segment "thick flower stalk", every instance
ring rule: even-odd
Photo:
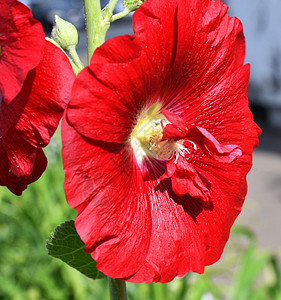
[[[42,149],[49,143],[50,139],[57,127],[66,106],[69,101],[71,87],[74,80],[74,74],[68,59],[61,50],[49,42],[45,41],[44,33],[41,24],[33,18],[30,10],[20,2],[13,0],[0,1],[1,26],[0,31],[0,132],[0,184],[8,187],[13,193],[20,195],[28,184],[38,179],[46,168],[47,161]]]
[[[75,223],[77,231],[86,245],[86,249],[97,262],[97,268],[108,276],[135,282],[169,282],[176,276],[183,276],[190,271],[202,273],[205,266],[214,263],[220,258],[232,225],[240,211],[247,191],[246,176],[252,165],[252,150],[257,146],[259,130],[248,107],[247,91],[250,66],[244,64],[245,44],[240,20],[228,17],[227,6],[218,0],[177,0],[173,1],[147,0],[136,12],[133,19],[134,35],[121,36],[107,41],[93,53],[90,65],[81,72],[74,83],[72,97],[62,125],[63,159],[66,177],[65,188],[68,204],[78,212]]]

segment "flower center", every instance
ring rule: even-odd
[[[176,142],[172,140],[161,141],[163,134],[164,127],[169,123],[161,112],[161,107],[160,103],[155,103],[141,115],[138,121],[131,134],[131,145],[133,149],[136,159],[138,163],[142,162],[143,158],[146,156],[152,157],[161,160],[168,160],[172,158],[176,151]]]

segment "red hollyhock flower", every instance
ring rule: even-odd
[[[64,168],[66,176],[65,187],[68,204],[77,210],[76,229],[86,245],[86,249],[97,262],[97,268],[109,276],[135,282],[169,282],[176,276],[182,276],[191,271],[202,273],[205,265],[210,265],[219,259],[229,235],[230,229],[241,209],[247,188],[245,176],[251,168],[253,148],[258,144],[259,129],[254,122],[248,106],[247,91],[249,76],[249,65],[243,65],[245,48],[241,22],[226,15],[227,7],[220,0],[177,0],[173,1],[147,0],[134,15],[134,35],[121,36],[108,41],[95,51],[89,66],[79,74],[74,84],[72,97],[62,126]]]
[[[70,91],[75,77],[68,59],[61,50],[49,42],[45,41],[43,30],[40,24],[35,21],[31,16],[30,10],[22,4],[16,1],[1,1],[0,5],[1,11],[1,28],[0,43],[1,47],[0,62],[0,167],[0,185],[5,185],[15,194],[20,195],[28,184],[38,179],[46,168],[47,160],[41,148],[46,146],[57,127],[64,110],[70,98]]]
[[[16,96],[21,89],[28,72],[37,66],[41,59],[44,46],[44,34],[40,22],[32,18],[32,14],[29,8],[15,0],[0,0],[0,16],[1,20],[0,31],[0,95],[1,99],[8,103]]]

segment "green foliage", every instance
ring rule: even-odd
[[[63,182],[64,178],[57,141],[53,140],[47,152],[49,163],[48,168],[40,180],[30,186],[21,197],[16,197],[4,188],[0,186],[0,300],[91,300],[109,300],[108,286],[107,279],[93,280],[89,279],[60,260],[47,256],[46,241],[53,229],[60,224],[75,217],[75,213],[66,203],[63,190]],[[249,230],[235,227],[232,233],[229,242],[220,261],[212,266],[207,267],[204,276],[190,273],[183,278],[176,278],[173,282],[166,284],[139,284],[127,283],[128,300],[199,300],[203,299],[224,300],[281,300],[280,285],[281,281],[280,268],[274,255],[258,249],[254,235]]]
[[[281,295],[280,284],[280,271],[277,266],[277,260],[272,254],[257,251],[256,239],[254,235],[244,229],[235,228],[234,233],[248,237],[250,242],[241,259],[241,266],[238,272],[235,274],[232,287],[230,291],[230,299],[252,300],[279,299]],[[267,284],[259,284],[263,276],[264,282],[269,281]],[[265,276],[269,276],[268,280]]]
[[[40,179],[26,190],[21,197],[15,196],[4,187],[0,187],[0,292],[0,300],[58,300],[99,299],[108,300],[107,280],[98,280],[96,284],[62,262],[47,255],[46,241],[53,229],[59,224],[66,220],[75,218],[75,212],[67,204],[64,195],[63,186],[64,176],[57,142],[53,141],[47,152],[49,163],[47,170]]]
[[[61,224],[61,225],[56,228],[47,241],[48,254],[52,256],[60,259],[86,276],[92,279],[99,279],[107,276],[100,272],[96,269],[96,262],[92,259],[90,254],[87,254],[84,250],[85,245],[80,238],[76,230],[74,225],[74,221],[71,220]]]

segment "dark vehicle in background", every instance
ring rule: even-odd
[[[33,0],[30,6],[33,13],[34,18],[38,19],[47,29],[51,29],[54,21],[54,16],[57,15],[75,25],[78,30],[84,28],[84,19],[83,0],[36,0],[38,1]]]
[[[51,29],[54,21],[54,16],[57,15],[62,18],[72,23],[79,30],[84,29],[85,25],[84,12],[83,4],[83,0],[22,0],[22,2],[29,6],[33,13],[34,18],[38,19],[43,25],[47,29]],[[114,13],[122,12],[123,8],[122,0],[119,0],[115,9]],[[109,0],[101,0],[101,7],[103,8],[107,4]]]

